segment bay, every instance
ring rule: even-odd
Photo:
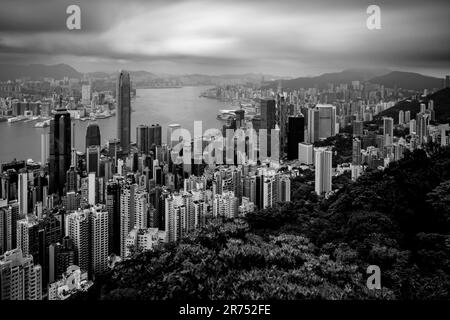
[[[230,108],[228,103],[217,100],[200,97],[201,93],[211,87],[203,86],[192,87],[153,89],[137,89],[136,98],[132,100],[131,129],[131,139],[135,142],[136,126],[140,124],[158,124],[162,126],[163,144],[166,140],[167,124],[177,123],[190,131],[193,137],[193,127],[194,121],[203,121],[203,131],[210,128],[222,128],[223,122],[216,119],[220,109]],[[49,128],[34,128],[36,121],[28,122],[0,123],[0,164],[14,159],[21,160],[33,159],[35,161],[40,161],[41,155],[41,133],[49,131]],[[100,128],[102,145],[109,140],[116,137],[116,116],[97,120]],[[90,121],[73,120],[75,124],[75,142],[77,150],[84,151],[86,129]]]

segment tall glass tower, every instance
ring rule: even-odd
[[[120,145],[123,153],[128,153],[130,148],[131,108],[131,101],[130,103],[131,96],[130,92],[131,90],[131,86],[130,77],[129,73],[125,71],[121,71],[119,75],[117,86],[117,108],[116,112],[117,122],[117,137],[120,141]]]
[[[50,146],[49,169],[50,178],[49,193],[51,194],[56,193],[61,196],[64,194],[64,190],[67,170],[69,170],[71,162],[71,120],[69,112],[64,108],[62,106],[62,98],[60,98],[60,106],[56,111],[50,125]]]

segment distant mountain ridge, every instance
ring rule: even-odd
[[[443,79],[427,76],[421,74],[409,72],[394,71],[387,74],[376,77],[370,80],[371,83],[379,84],[389,88],[394,88],[394,87],[411,90],[420,90],[427,89],[442,88],[443,84]]]
[[[372,78],[386,74],[392,71],[391,70],[385,69],[347,69],[340,72],[328,73],[323,74],[318,76],[310,77],[302,77],[286,80],[281,80],[281,87],[288,89],[313,88],[315,87],[320,88],[325,88],[331,83],[335,84],[335,85],[343,83],[349,83],[353,81],[367,81]],[[277,88],[279,81],[274,81],[266,83],[265,87]]]
[[[83,74],[79,72],[72,67],[66,64],[45,65],[39,64],[22,65],[18,65],[0,64],[0,81],[13,80],[21,78],[29,78],[32,80],[39,80],[47,77],[57,79],[62,79],[65,77],[81,79]]]

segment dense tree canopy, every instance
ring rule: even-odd
[[[327,200],[319,198],[313,193],[312,174],[306,170],[292,182],[292,202],[279,204],[272,208],[255,212],[242,218],[231,220],[214,220],[205,227],[192,233],[178,243],[161,245],[153,251],[136,254],[132,259],[124,261],[107,273],[99,276],[89,296],[106,299],[354,299],[448,299],[450,295],[450,148],[436,150],[428,155],[423,150],[407,153],[404,159],[391,165],[383,171],[374,170],[363,175],[355,182],[347,184]],[[366,288],[366,268],[370,265],[379,265],[382,277],[382,290],[370,290]]]

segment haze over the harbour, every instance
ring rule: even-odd
[[[117,0],[108,1],[34,0],[4,0],[1,5],[0,18],[0,59],[2,63],[20,64],[41,63],[45,64],[68,63],[82,72],[99,71],[115,71],[122,68],[173,74],[193,73],[216,74],[256,72],[276,75],[297,76],[312,75],[349,68],[372,67],[412,71],[442,77],[450,70],[450,44],[448,40],[450,1],[436,1],[433,5],[425,1],[412,0],[386,1],[355,1],[308,0],[258,1],[254,0],[212,1],[187,0],[183,1],[154,1],[130,0],[125,2]],[[66,7],[75,3],[81,7],[81,30],[69,31],[66,27]],[[366,29],[367,7],[370,3],[381,6],[382,30],[370,30]]]

